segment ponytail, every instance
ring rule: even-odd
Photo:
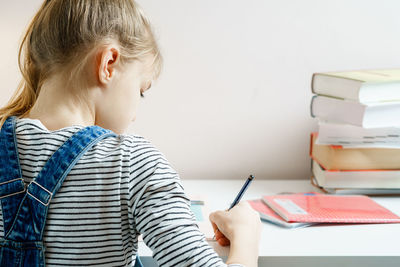
[[[13,95],[5,107],[0,108],[0,127],[4,123],[7,118],[11,116],[23,116],[28,113],[36,101],[39,92],[40,76],[40,72],[31,56],[32,55],[29,41],[31,36],[33,27],[39,16],[39,11],[30,24],[24,36],[19,48],[18,59],[18,65],[22,75],[22,79]],[[45,3],[41,6],[41,11],[44,7]]]

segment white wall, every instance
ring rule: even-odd
[[[310,83],[312,72],[376,68],[400,68],[400,22],[398,14],[400,2],[395,0],[338,0],[334,1],[312,0],[297,1],[293,0],[268,1],[254,0],[239,1],[235,0],[140,0],[141,4],[153,22],[165,60],[165,68],[160,79],[147,94],[140,107],[137,120],[130,131],[143,135],[153,142],[167,157],[184,179],[199,178],[231,178],[244,179],[250,172],[260,179],[305,179],[309,177],[310,161],[308,157],[309,133],[316,128],[316,123],[309,115]],[[15,88],[19,77],[16,61],[17,45],[23,29],[41,1],[35,0],[1,1],[0,19],[2,60],[0,68],[0,78],[3,83],[0,104],[4,104]]]

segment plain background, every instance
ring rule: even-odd
[[[394,0],[306,0],[302,1],[290,0],[271,1],[253,0],[240,1],[236,0],[142,0],[138,1],[152,21],[165,61],[163,74],[141,102],[136,121],[128,132],[143,135],[158,147],[184,179],[245,179],[251,172],[259,179],[308,179],[310,174],[309,139],[310,132],[316,130],[316,121],[310,117],[309,108],[311,96],[310,84],[312,73],[317,72],[363,69],[394,68],[400,67],[400,1]],[[42,1],[36,0],[23,0],[7,1],[1,0],[0,18],[1,50],[0,78],[2,82],[0,98],[1,106],[6,103],[21,78],[17,66],[17,50],[23,31]]]

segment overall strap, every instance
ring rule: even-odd
[[[19,161],[15,131],[15,125],[16,121],[14,116],[7,118],[2,127],[0,133],[0,196],[2,208],[4,229],[9,228],[15,216],[22,199],[24,196],[25,189],[25,185],[22,176]]]
[[[70,171],[85,152],[98,142],[103,139],[110,136],[116,136],[113,132],[109,131],[97,126],[92,126],[81,129],[73,135],[52,155],[38,175],[27,187],[26,193],[20,205],[16,216],[10,228],[5,228],[6,238],[10,240],[21,241],[31,241],[42,240],[42,237],[47,215],[48,207],[52,197],[56,194]]]
[[[91,126],[82,129],[69,138],[52,156],[46,163],[36,178],[28,185],[27,194],[31,197],[36,200],[44,206],[48,206],[53,195],[55,195],[58,190],[61,186],[70,171],[85,152],[98,142],[103,139],[110,136],[115,136],[115,134],[109,130],[106,130],[97,126]]]

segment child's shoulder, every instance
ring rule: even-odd
[[[107,138],[99,142],[94,148],[101,149],[105,149],[109,151],[114,151],[118,150],[124,157],[129,157],[131,164],[135,164],[139,162],[144,163],[150,163],[163,162],[169,164],[163,154],[148,140],[142,136],[135,134],[120,134],[115,136]]]
[[[144,137],[140,135],[134,134],[120,134],[115,137],[115,138],[121,142],[126,144],[127,145],[135,147],[136,146],[147,145],[151,145],[151,142]]]
[[[113,146],[116,148],[127,149],[131,152],[138,150],[156,150],[158,151],[152,143],[144,137],[136,134],[119,134],[114,136],[105,139],[99,142],[99,146],[105,145],[106,146]]]
[[[94,150],[98,152],[108,152],[111,158],[116,155],[122,156],[120,157],[122,164],[129,169],[130,176],[140,180],[141,182],[152,180],[160,181],[161,178],[165,182],[174,180],[178,178],[178,174],[177,173],[166,158],[152,143],[142,136],[133,134],[121,134],[119,135],[102,140]]]

